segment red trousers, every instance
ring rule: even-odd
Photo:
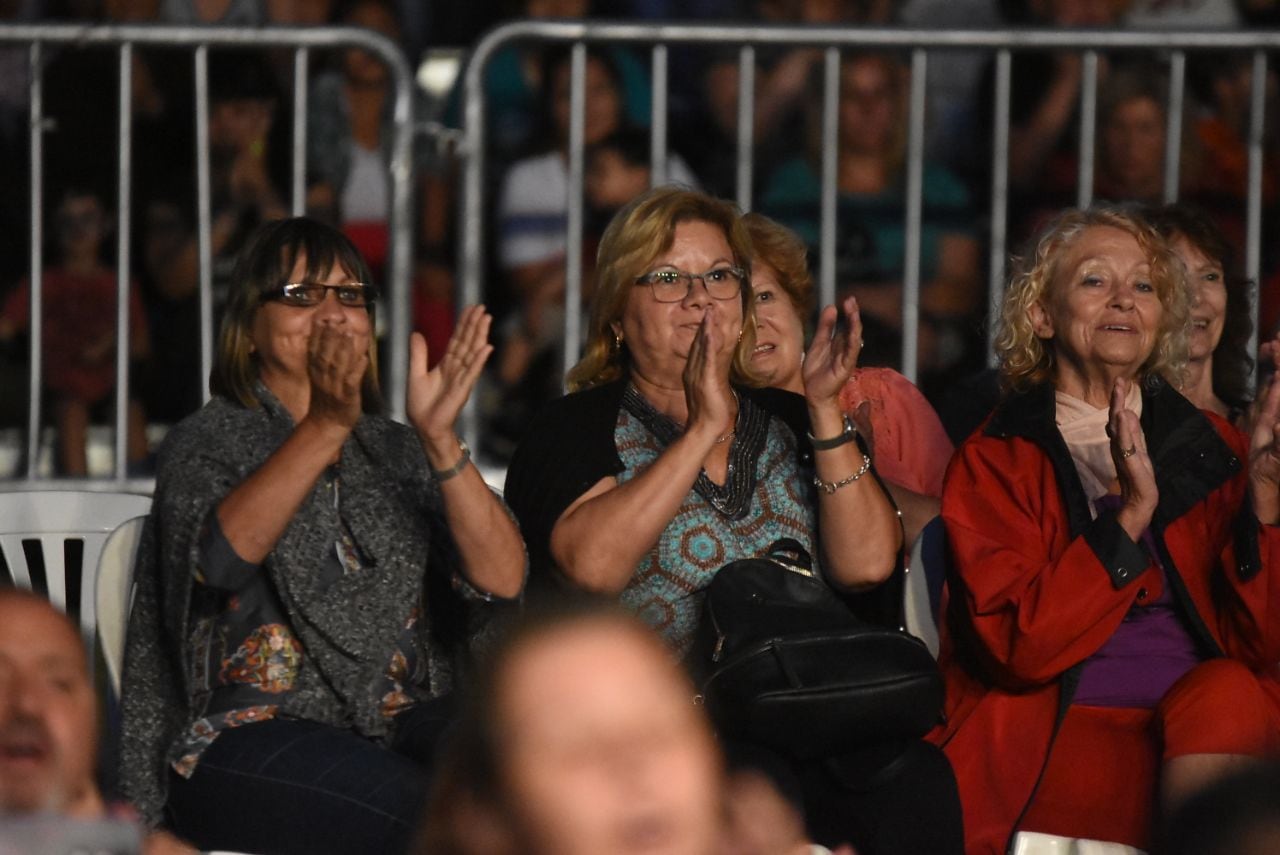
[[[1177,681],[1154,709],[1071,706],[1061,726],[1041,785],[1020,829],[1123,843],[1140,848],[1149,848],[1160,762],[1188,754],[1233,754],[1263,757],[1275,750],[1280,729],[1280,712],[1262,687],[1257,676],[1233,659],[1214,659],[1202,663]]]

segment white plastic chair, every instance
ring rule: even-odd
[[[907,558],[903,591],[903,613],[905,628],[913,635],[922,640],[935,659],[938,657],[940,645],[938,628],[931,609],[922,548],[924,538],[923,534],[916,538]]]
[[[147,516],[138,516],[124,522],[111,533],[103,546],[97,569],[95,598],[96,606],[97,632],[110,686],[115,696],[119,697],[126,630],[132,601],[134,562]]]
[[[45,594],[51,602],[78,623],[92,662],[96,631],[98,604],[96,582],[101,555],[110,535],[124,522],[149,512],[152,498],[137,494],[84,491],[25,491],[21,492],[0,492],[0,550],[10,578],[15,586]]]
[[[1023,831],[1015,836],[1012,855],[1147,855],[1144,851],[1124,844],[1078,838],[1071,838],[1048,834]]]

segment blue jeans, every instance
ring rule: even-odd
[[[438,702],[416,706],[398,717],[396,734],[389,749],[349,731],[305,720],[281,718],[241,726],[222,732],[203,754],[191,778],[185,779],[171,771],[167,813],[173,831],[202,850],[219,849],[269,853],[404,853],[410,842],[430,784],[431,755],[449,719]]]

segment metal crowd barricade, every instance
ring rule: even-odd
[[[1083,52],[1078,204],[1086,207],[1092,200],[1099,55],[1110,51],[1168,51],[1170,68],[1164,197],[1177,201],[1179,142],[1183,123],[1186,53],[1201,51],[1248,51],[1253,53],[1252,102],[1248,152],[1246,275],[1256,283],[1260,264],[1261,184],[1266,52],[1280,47],[1280,31],[1190,32],[1019,29],[969,30],[599,22],[520,22],[494,29],[476,45],[465,75],[464,202],[459,260],[461,298],[465,302],[479,301],[485,290],[484,269],[486,107],[483,91],[484,70],[495,53],[514,42],[573,44],[567,245],[566,306],[576,306],[580,299],[583,202],[582,112],[585,106],[583,70],[587,44],[618,44],[650,47],[652,63],[652,165],[655,184],[664,180],[667,148],[667,48],[672,45],[739,48],[740,82],[738,108],[736,203],[745,211],[752,209],[753,105],[755,49],[763,46],[825,48],[818,287],[821,304],[831,303],[835,295],[836,186],[836,144],[840,51],[855,49],[892,49],[911,52],[903,302],[902,372],[916,380],[926,79],[929,55],[935,51],[962,50],[995,56],[994,92],[978,94],[994,101],[988,297],[988,351],[993,341],[1006,268],[1011,57],[1012,51],[1060,50]],[[565,312],[565,371],[573,364],[580,349],[579,312]],[[467,431],[477,431],[472,411]]]
[[[359,47],[380,58],[389,70],[394,87],[393,134],[390,150],[390,260],[387,285],[389,353],[408,353],[412,232],[410,209],[413,75],[397,44],[373,31],[349,27],[287,28],[241,28],[141,25],[12,24],[0,26],[0,45],[28,46],[30,74],[30,159],[31,281],[30,380],[25,480],[3,482],[1,490],[51,486],[53,481],[38,478],[42,369],[43,119],[42,90],[45,47],[110,47],[119,50],[118,258],[115,450],[114,478],[74,481],[78,489],[118,489],[126,480],[126,416],[128,396],[128,287],[130,267],[132,148],[132,53],[135,47],[189,48],[194,62],[198,225],[201,377],[191,379],[206,391],[213,350],[211,215],[208,125],[208,53],[210,48],[293,48],[294,68],[291,210],[303,214],[305,198],[306,104],[310,50]],[[391,358],[383,374],[392,416],[404,419],[407,358]]]

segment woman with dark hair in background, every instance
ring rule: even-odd
[[[489,354],[489,317],[480,306],[466,309],[440,363],[428,372],[425,340],[412,336],[405,426],[380,415],[373,331],[374,292],[366,265],[346,236],[316,221],[297,218],[272,222],[257,231],[237,264],[210,384],[213,400],[170,432],[160,453],[155,501],[140,546],[124,673],[122,779],[125,792],[153,823],[163,818],[201,848],[290,853],[403,852],[424,794],[435,740],[447,722],[453,670],[469,640],[460,599],[513,598],[523,589],[524,551],[514,521],[482,480],[453,426]]]
[[[1238,269],[1235,251],[1215,222],[1201,210],[1185,203],[1151,209],[1145,215],[1169,243],[1186,268],[1192,301],[1187,371],[1180,391],[1199,408],[1211,411],[1241,427],[1251,399],[1251,379],[1254,361],[1248,350],[1252,327],[1250,304],[1251,284]]]

